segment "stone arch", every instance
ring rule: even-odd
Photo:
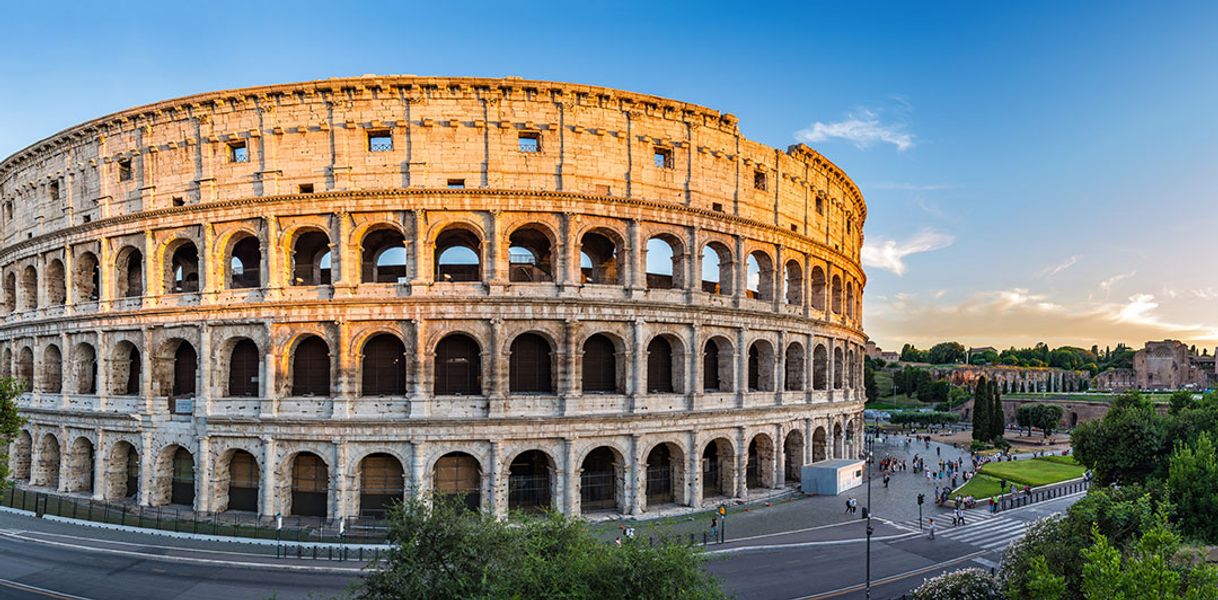
[[[586,338],[582,346],[582,369],[581,388],[584,393],[624,393],[624,375],[622,362],[619,357],[624,354],[624,344],[617,336],[607,333],[594,333]]]
[[[646,276],[646,287],[650,289],[683,289],[685,284],[684,279],[684,245],[678,237],[669,233],[660,233],[648,238],[645,249],[646,256],[644,261]]]
[[[646,470],[642,473],[646,489],[639,492],[644,496],[646,509],[666,504],[675,504],[683,501],[682,494],[685,487],[685,454],[683,449],[678,443],[663,441],[652,446],[647,453],[645,465],[639,467]]]
[[[290,396],[331,396],[331,376],[332,362],[328,343],[320,336],[313,334],[305,334],[297,338],[289,348],[291,358],[289,378],[291,383]]]
[[[18,309],[17,296],[17,283],[16,274],[11,271],[5,274],[4,281],[4,308],[6,313],[13,313]]]
[[[841,277],[833,274],[831,286],[831,292],[832,310],[833,314],[840,315],[843,309],[842,305],[843,301],[842,294],[843,294]]]
[[[557,246],[557,240],[550,228],[540,223],[527,223],[514,229],[509,236],[508,263],[509,281],[522,283],[535,282],[549,282],[554,280],[555,267],[554,258],[554,250]]]
[[[553,508],[555,498],[554,491],[556,475],[555,460],[545,450],[531,449],[519,453],[508,461],[508,510],[545,510]]]
[[[28,311],[39,308],[38,289],[38,276],[36,267],[32,265],[28,265],[23,269],[20,284],[20,310]]]
[[[839,347],[833,348],[833,363],[832,367],[833,381],[833,389],[838,390],[843,389],[843,375],[844,365],[843,350]]]
[[[4,347],[2,355],[2,360],[0,360],[0,377],[13,377],[13,353],[11,347]]]
[[[47,263],[44,276],[46,281],[47,299],[48,306],[60,306],[66,304],[66,276],[63,262],[60,259],[56,258],[51,260]]]
[[[747,376],[748,374],[747,390],[751,392],[756,391],[774,391],[775,387],[774,376],[775,357],[773,345],[767,340],[760,339],[755,341],[749,346]]]
[[[712,336],[704,345],[702,370],[703,380],[703,390],[707,392],[731,392],[734,388],[734,367],[733,348],[731,342],[723,336]]]
[[[433,489],[438,496],[460,504],[471,510],[478,511],[481,505],[483,471],[480,461],[473,455],[461,451],[447,452],[438,458],[432,467]]]
[[[178,239],[166,245],[164,255],[169,260],[165,260],[164,287],[167,293],[197,293],[200,289],[200,257],[197,247],[193,241],[188,239]]]
[[[262,378],[262,359],[263,353],[255,341],[247,337],[237,337],[228,339],[221,349],[220,356],[228,356],[227,365],[221,361],[222,366],[227,366],[227,381],[225,392],[225,397],[256,397],[260,395],[260,385]]]
[[[767,433],[758,433],[751,438],[747,447],[746,462],[746,485],[747,489],[762,488],[774,488],[775,452],[773,439]]]
[[[63,368],[62,359],[62,353],[57,344],[48,344],[43,351],[43,358],[41,366],[41,380],[40,391],[53,394],[62,393]]]
[[[463,332],[455,332],[444,336],[436,345],[434,363],[434,395],[482,395],[482,346],[474,336]]]
[[[846,371],[847,369],[846,386],[849,389],[854,389],[857,387],[856,374],[855,353],[853,349],[848,350],[846,356]]]
[[[784,300],[787,305],[801,305],[803,300],[803,268],[797,260],[792,259],[786,262],[784,270]]]
[[[844,438],[842,424],[839,422],[833,424],[833,457],[838,459],[845,458]]]
[[[360,241],[361,255],[361,283],[395,283],[407,277],[407,257],[405,237],[401,229],[395,225],[388,223],[379,223],[368,228]]]
[[[702,450],[701,467],[703,497],[708,498],[720,496],[731,497],[735,496],[735,452],[733,443],[726,437],[717,437],[706,444]]]
[[[42,437],[38,448],[37,462],[33,465],[30,482],[33,487],[47,487],[53,489],[58,489],[60,481],[60,454],[61,450],[58,437],[51,433],[45,433]]]
[[[731,250],[724,243],[713,241],[703,245],[701,260],[701,288],[704,293],[732,296],[734,289],[734,262]]]
[[[243,230],[229,238],[226,266],[228,287],[234,289],[257,288],[262,286],[262,259],[263,255],[261,241],[254,233]]]
[[[85,251],[74,259],[73,288],[74,302],[80,303],[95,302],[99,299],[100,287],[100,264],[98,258],[93,252]]]
[[[283,480],[287,483],[289,492],[286,505],[286,513],[295,516],[327,518],[329,514],[330,467],[320,454],[310,451],[300,451],[291,455],[284,462]]]
[[[123,246],[115,256],[115,267],[117,275],[115,279],[116,296],[122,298],[136,298],[144,295],[144,263],[142,251],[133,246]]]
[[[34,356],[32,348],[28,346],[23,346],[18,352],[16,367],[16,378],[20,381],[24,383],[23,389],[27,392],[32,392],[34,381]]]
[[[316,227],[302,227],[293,232],[291,247],[291,262],[292,276],[291,285],[300,286],[314,286],[331,285],[333,275],[333,261],[332,246],[328,232]]]
[[[789,344],[785,353],[784,384],[784,390],[789,391],[801,391],[805,389],[805,375],[807,362],[803,344],[797,342],[793,342]]]
[[[65,488],[67,492],[82,492],[91,494],[94,489],[94,473],[95,451],[93,441],[83,435],[76,438],[68,448],[66,460],[66,483]]]
[[[774,281],[774,268],[773,261],[769,254],[761,250],[755,250],[748,255],[746,262],[746,291],[747,297],[763,301],[769,301],[773,299]]]
[[[434,247],[434,274],[436,282],[481,282],[483,259],[482,236],[476,229],[463,223],[453,223],[442,229],[435,238]]]
[[[403,501],[406,492],[405,471],[401,460],[393,454],[382,452],[374,452],[364,456],[358,463],[358,476],[355,480],[358,500],[357,514],[362,518],[385,519],[389,510],[393,504]]]
[[[539,332],[531,331],[520,334],[512,339],[510,346],[509,367],[509,389],[511,393],[538,394],[546,394],[553,393],[555,389],[554,374],[554,346],[549,337]]]
[[[680,337],[670,333],[662,333],[653,337],[648,344],[646,351],[646,389],[648,393],[685,393],[685,385],[684,344]]]
[[[618,285],[622,283],[623,262],[622,258],[624,241],[618,233],[608,228],[598,227],[585,232],[580,239],[580,261],[581,283],[588,284]]]
[[[854,294],[854,285],[852,281],[847,281],[845,285],[846,292],[845,293],[845,312],[847,317],[853,319],[854,317],[854,307],[855,303]]]
[[[111,445],[104,473],[103,499],[111,501],[137,497],[139,489],[140,475],[140,458],[136,446],[127,440],[119,440]]]
[[[827,434],[824,426],[819,426],[815,428],[813,435],[812,456],[812,462],[818,462],[830,459],[829,458]]]
[[[98,367],[96,350],[92,344],[85,342],[79,342],[72,350],[72,378],[75,384],[72,393],[91,395],[97,393],[97,381]]]
[[[366,397],[379,396],[406,396],[406,348],[401,338],[391,333],[382,332],[369,337],[362,346],[360,366],[361,372],[361,395]]]
[[[141,394],[142,360],[139,348],[132,342],[128,340],[121,340],[115,344],[111,355],[109,369],[110,393],[115,395],[136,396]]]
[[[163,506],[169,504],[193,507],[197,490],[195,458],[191,451],[178,444],[169,444],[158,452],[154,469],[152,485],[148,496],[149,506]]]
[[[193,344],[183,338],[171,338],[162,343],[154,358],[154,381],[157,395],[175,398],[189,398],[194,396],[198,390],[199,356]]]
[[[804,435],[797,427],[787,433],[783,444],[784,462],[784,482],[789,483],[799,483],[802,478],[802,469],[805,454],[804,445]]]
[[[622,511],[626,488],[625,475],[626,462],[622,454],[614,446],[602,445],[594,448],[585,455],[580,463],[580,492],[581,512],[604,510],[613,510]]]
[[[214,512],[237,511],[259,513],[259,500],[261,484],[261,466],[257,457],[253,452],[243,448],[230,448],[222,453],[216,460],[213,476]]]
[[[16,481],[28,482],[31,477],[33,442],[32,436],[28,430],[21,430],[13,442],[10,459],[10,468],[11,478]]]

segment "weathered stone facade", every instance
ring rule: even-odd
[[[1088,372],[1062,369],[1038,367],[1024,367],[993,365],[986,366],[964,365],[950,368],[934,369],[932,374],[937,378],[945,378],[954,385],[971,388],[980,377],[984,376],[989,381],[997,381],[1003,394],[1010,393],[1069,392],[1082,391],[1088,379]]]
[[[1143,348],[1134,354],[1133,369],[1136,375],[1137,388],[1145,390],[1171,390],[1187,388],[1204,389],[1210,386],[1214,378],[1214,364],[1212,358],[1197,356],[1191,352],[1189,346],[1177,340],[1165,340],[1156,342],[1147,342]]]
[[[579,515],[586,506],[638,515],[664,503],[692,506],[785,485],[805,462],[857,455],[862,435],[861,243],[866,207],[856,186],[839,168],[805,145],[780,151],[742,138],[735,117],[698,106],[604,88],[514,79],[363,77],[210,93],[132,109],[68,129],[0,163],[1,370],[31,383],[19,406],[30,422],[11,449],[14,477],[35,486],[149,505],[190,504],[198,511],[242,510],[333,518],[375,513],[388,497],[440,490],[497,513],[542,505]]]

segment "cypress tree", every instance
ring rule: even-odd
[[[973,425],[972,436],[974,440],[983,441],[988,439],[987,435],[990,425],[989,409],[991,405],[989,399],[989,388],[985,377],[983,376],[977,380],[974,390],[973,418],[972,421]]]
[[[991,420],[990,435],[990,439],[1002,437],[1004,433],[1005,418],[998,386],[995,382],[990,388],[989,394],[991,403],[989,410]]]

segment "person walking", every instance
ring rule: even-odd
[[[718,541],[718,521],[717,517],[712,517],[710,528],[710,537],[712,541]]]
[[[933,518],[928,518],[928,523],[929,539],[934,541],[935,537],[935,530],[936,526]]]
[[[965,517],[963,512],[958,505],[955,509],[955,518],[956,524],[961,525],[965,525]]]
[[[845,501],[845,511],[846,515],[851,513],[852,503],[852,498],[848,497]]]

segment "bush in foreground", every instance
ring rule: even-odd
[[[391,512],[389,540],[393,547],[356,588],[355,597],[368,600],[408,599],[509,598],[596,599],[617,598],[702,600],[726,598],[717,581],[704,568],[700,549],[674,544],[651,545],[642,540],[624,540],[620,546],[594,537],[583,521],[554,514],[500,521],[485,513],[470,512],[451,502],[436,498],[433,503],[411,499]]]
[[[943,574],[930,579],[913,591],[913,600],[1001,600],[1005,598],[997,578],[980,569],[969,568]]]

